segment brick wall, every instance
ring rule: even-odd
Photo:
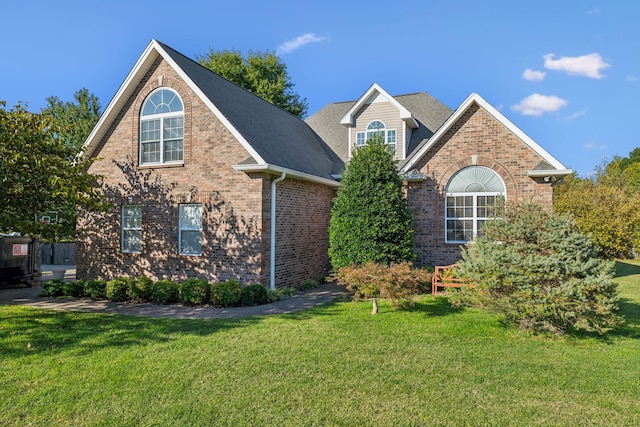
[[[158,60],[135,90],[94,154],[98,159],[88,172],[104,176],[105,192],[114,203],[114,209],[102,215],[81,213],[77,223],[79,228],[77,273],[79,278],[109,278],[121,275],[133,276],[143,274],[156,278],[168,278],[179,280],[189,277],[202,277],[212,280],[223,280],[230,277],[238,277],[244,282],[256,282],[261,279],[262,253],[262,192],[264,175],[235,172],[230,166],[244,161],[250,155],[225,127],[165,62]],[[171,87],[181,96],[185,110],[184,131],[184,165],[149,167],[138,168],[139,111],[146,96],[159,86]],[[203,256],[182,256],[178,254],[178,203],[203,203]],[[120,248],[120,218],[122,204],[141,204],[143,208],[142,254],[123,254]]]
[[[277,183],[276,196],[277,203],[276,212],[276,274],[275,281],[277,287],[286,286],[298,287],[303,281],[310,279],[317,279],[328,274],[330,267],[328,255],[328,231],[331,203],[336,194],[335,189],[321,184],[287,178]],[[265,242],[270,246],[270,237],[266,230],[270,230],[270,211],[265,213],[264,218]],[[268,257],[265,257],[266,264],[265,271],[268,278],[269,272]],[[269,206],[265,203],[265,210],[269,210]],[[270,185],[269,194],[266,198],[270,199]]]
[[[552,185],[537,182],[526,175],[527,170],[533,170],[542,159],[502,124],[483,109],[474,104],[467,111],[420,161],[415,168],[428,177],[426,181],[415,183],[409,183],[406,190],[410,208],[414,215],[415,238],[417,253],[416,265],[444,265],[456,262],[460,257],[460,244],[445,244],[445,209],[444,198],[446,185],[455,172],[467,166],[476,165],[488,167],[500,175],[505,184],[507,201],[530,201],[538,203],[548,210],[552,207]]]

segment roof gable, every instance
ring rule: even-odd
[[[538,144],[479,95],[473,92],[441,126],[430,139],[423,141],[408,157],[401,169],[401,173],[406,173],[414,167],[414,166],[463,115],[473,104],[477,105],[488,113],[503,125],[526,145],[542,158],[542,160],[550,165],[557,171],[565,175],[572,172]]]
[[[400,118],[407,123],[410,128],[417,128],[418,124],[410,111],[401,104],[393,97],[390,95],[375,82],[354,104],[344,115],[340,120],[340,124],[347,126],[352,126],[356,115],[366,104],[371,102],[375,99],[380,96],[393,105],[399,112]]]
[[[86,155],[91,156],[108,129],[156,59],[161,56],[178,74],[188,86],[229,130],[239,142],[250,154],[251,158],[244,162],[244,166],[253,165],[267,171],[272,166],[289,171],[294,177],[296,171],[307,179],[319,178],[323,180],[334,181],[331,175],[342,170],[344,164],[303,120],[249,92],[158,41],[152,40],[143,53],[103,113],[98,123],[85,142]]]

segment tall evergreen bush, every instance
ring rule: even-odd
[[[353,156],[343,174],[342,184],[332,206],[329,233],[329,255],[333,267],[336,271],[341,267],[364,264],[370,261],[386,265],[414,260],[412,217],[402,190],[402,179],[399,174],[389,146],[377,137],[372,137],[363,147],[354,147]]]

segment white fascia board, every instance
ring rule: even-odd
[[[284,171],[287,177],[296,178],[300,180],[313,182],[335,187],[341,186],[340,182],[331,179],[319,177],[314,175],[274,165],[264,163],[262,164],[234,165],[232,167],[235,171],[248,172],[263,172],[277,174],[281,175]]]
[[[544,149],[479,95],[473,92],[454,112],[419,151],[406,163],[401,172],[405,173],[410,170],[431,148],[451,127],[467,110],[474,102],[484,109],[535,152],[544,160],[560,171],[568,170],[565,166]]]
[[[417,128],[418,124],[417,122],[410,112],[376,83],[373,83],[369,88],[348,111],[340,120],[340,124],[348,126],[353,124],[353,117],[356,112],[359,111],[369,98],[376,92],[381,95],[395,107],[399,110],[400,118],[412,128]]]
[[[538,178],[550,176],[565,176],[574,172],[570,169],[563,169],[561,170],[528,170],[527,173],[528,177]]]

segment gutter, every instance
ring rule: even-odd
[[[270,241],[270,288],[273,292],[275,289],[275,270],[276,248],[276,183],[283,181],[286,177],[286,172],[282,172],[282,175],[278,178],[272,181],[271,186],[271,196]]]
[[[238,165],[233,165],[232,168],[237,171],[248,172],[264,172],[278,174],[285,174],[291,178],[323,184],[333,187],[337,187],[341,186],[340,182],[333,179],[325,178],[310,174],[270,164],[242,164]]]

